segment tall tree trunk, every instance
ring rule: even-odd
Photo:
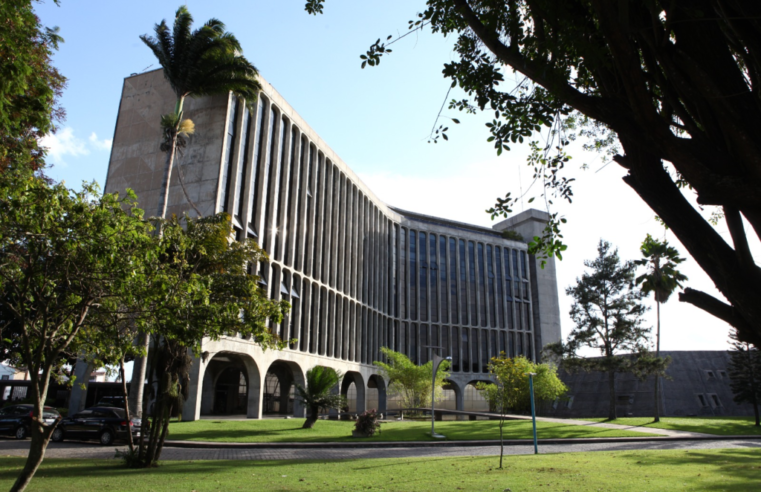
[[[655,374],[654,388],[655,393],[654,398],[654,422],[659,422],[660,420],[659,410],[660,404],[660,387],[659,375]],[[656,357],[659,358],[660,354],[660,303],[656,298],[657,314],[657,320],[656,343]]]
[[[172,138],[172,143],[171,148],[167,155],[164,177],[161,188],[161,193],[158,207],[157,216],[161,218],[166,218],[168,199],[170,184],[171,172],[173,167],[176,150],[176,133]]]
[[[120,376],[122,384],[122,391],[124,399],[123,405],[125,413],[127,425],[127,437],[129,448],[131,453],[134,453],[134,445],[132,433],[132,425],[129,404],[128,394],[125,376],[124,357],[122,356],[120,360]]]
[[[144,347],[146,355],[135,359],[133,366],[132,382],[130,390],[131,400],[133,402],[132,413],[141,419],[143,416],[143,397],[148,359],[148,353],[150,342],[150,337],[148,333],[139,333],[136,343]]]
[[[760,425],[761,427],[761,421],[759,411],[759,406],[758,401],[754,399],[753,405],[754,409],[755,421],[755,426],[759,427]]]
[[[609,391],[610,395],[609,406],[609,413],[608,420],[616,420],[617,417],[616,412],[616,404],[615,381],[615,370],[609,370],[608,373]]]
[[[50,380],[49,368],[44,368],[41,374],[30,371],[31,386],[34,400],[34,408],[30,426],[31,436],[31,443],[26,462],[10,491],[11,492],[19,492],[25,490],[43,461],[50,437],[57,424],[46,426],[43,420],[44,402],[46,398]]]

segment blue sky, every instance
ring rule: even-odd
[[[509,191],[516,197],[530,188],[532,171],[525,163],[527,148],[519,145],[497,158],[484,125],[491,115],[467,115],[445,110],[445,116],[460,118],[461,125],[450,125],[449,142],[427,144],[430,131],[450,85],[441,75],[442,65],[453,58],[453,40],[429,33],[414,34],[395,44],[378,67],[361,70],[359,56],[378,38],[406,32],[407,21],[425,6],[421,0],[328,0],[324,16],[310,16],[303,10],[304,0],[229,0],[214,2],[196,0],[185,2],[198,24],[216,16],[239,38],[246,56],[339,156],[389,205],[491,227],[492,222],[484,210]],[[49,142],[53,167],[49,174],[75,188],[84,180],[104,183],[123,78],[157,66],[154,56],[137,36],[152,32],[154,24],[165,18],[171,23],[179,0],[134,0],[128,3],[98,0],[62,0],[59,8],[50,0],[46,0],[35,7],[44,25],[58,25],[65,40],[55,58],[55,64],[69,80],[62,101],[68,117]],[[664,233],[651,212],[620,179],[625,173],[599,156],[588,154],[573,146],[570,174],[577,178],[574,204],[559,206],[569,221],[564,233],[569,248],[558,268],[563,334],[573,329],[567,314],[571,303],[563,291],[583,272],[583,260],[594,256],[601,236],[619,247],[622,258],[633,259],[639,255],[638,247],[647,232],[662,238]],[[714,350],[726,348],[728,326],[692,307],[678,302],[675,297],[662,309],[663,350]],[[689,286],[717,294],[711,282],[691,259],[682,268],[690,279]],[[669,234],[669,239],[684,252],[684,248]],[[724,224],[717,227],[728,238]],[[654,308],[648,322],[655,324]],[[448,97],[465,97],[455,91]]]

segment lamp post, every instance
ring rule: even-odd
[[[533,434],[534,446],[535,454],[538,454],[537,434],[536,425],[535,405],[534,400],[533,377],[537,374],[529,372],[530,373],[526,373],[529,377],[530,392],[531,406],[532,419],[533,427]]]
[[[437,347],[429,346],[432,353],[432,382],[431,405],[431,436],[436,439],[443,439],[447,436],[435,433],[434,427],[435,425],[435,384],[437,372],[441,362],[447,360],[451,361],[452,357],[441,357],[433,351],[435,349],[439,349],[444,347]]]

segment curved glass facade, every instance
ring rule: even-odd
[[[431,346],[440,348],[440,354],[453,357],[453,373],[486,373],[489,358],[503,352],[510,356],[521,354],[533,358],[533,304],[525,244],[503,239],[497,231],[394,209],[377,200],[344,164],[331,161],[332,152],[309,130],[290,120],[292,109],[279,107],[264,93],[251,111],[230,96],[227,111],[227,129],[220,158],[220,177],[224,182],[218,191],[217,210],[231,211],[239,237],[254,237],[270,255],[271,263],[258,266],[271,297],[287,299],[294,307],[281,325],[271,327],[283,339],[293,341],[286,350],[319,355],[367,365],[382,358],[380,347],[389,346],[422,364],[431,358]]]

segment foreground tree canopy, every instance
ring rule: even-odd
[[[550,143],[543,151],[537,146],[530,162],[551,193],[571,200],[571,183],[561,175],[566,160],[562,150],[569,132],[588,137],[588,146],[609,150],[614,161],[629,171],[624,179],[657,214],[702,267],[728,302],[688,287],[679,297],[736,327],[741,339],[761,345],[761,273],[751,254],[743,218],[757,236],[761,233],[761,44],[761,3],[756,0],[513,0],[428,0],[425,9],[409,26],[458,37],[455,50],[459,58],[444,64],[444,74],[471,96],[468,100],[454,101],[449,106],[470,111],[485,110],[496,111],[490,138],[501,152],[509,144],[536,135],[544,124],[556,130],[558,155],[549,156]],[[733,243],[728,244],[688,198],[692,194],[701,206],[716,206],[725,217]],[[534,243],[552,255],[564,248],[556,228],[561,221],[555,216],[543,239]],[[378,40],[363,57],[367,64],[376,65],[389,48]],[[515,71],[526,77],[517,87],[504,87],[506,71]],[[324,0],[308,0],[306,11],[321,14]],[[512,201],[509,197],[494,208],[495,213],[507,213]]]

